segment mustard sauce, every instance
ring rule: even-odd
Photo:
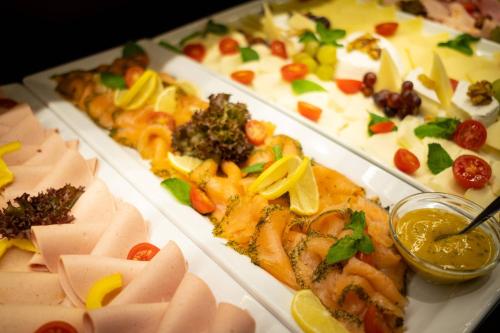
[[[418,257],[426,261],[439,266],[444,269],[463,270],[472,270],[477,269],[489,263],[495,251],[493,240],[481,228],[476,228],[463,235],[449,237],[435,242],[436,237],[445,234],[450,234],[455,233],[463,229],[467,224],[467,220],[463,217],[445,210],[439,209],[431,209],[427,208],[412,211],[404,215],[398,222],[396,228],[396,233],[398,237],[408,250]]]

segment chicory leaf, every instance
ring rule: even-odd
[[[191,205],[190,196],[190,190],[191,188],[190,184],[183,180],[178,178],[170,178],[162,181],[161,185],[166,189],[181,203],[189,206]]]

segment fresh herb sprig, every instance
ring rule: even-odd
[[[479,37],[475,37],[469,34],[465,33],[459,35],[453,39],[443,42],[438,43],[438,47],[445,47],[450,48],[469,56],[473,56],[474,52],[470,45],[473,43],[477,42],[481,39]]]
[[[429,122],[425,124],[421,125],[414,129],[414,132],[417,137],[421,139],[425,137],[433,137],[440,138],[451,139],[456,129],[460,122],[458,119],[450,118],[437,118],[435,121]]]
[[[337,40],[342,38],[346,36],[346,31],[341,29],[331,29],[327,27],[321,22],[317,22],[316,27],[316,33],[309,31],[305,31],[299,39],[300,42],[305,43],[311,41],[316,41],[322,45],[329,44],[333,45],[337,47],[342,47],[343,45],[338,43]]]
[[[453,162],[450,156],[446,151],[440,144],[436,143],[432,143],[428,145],[428,159],[427,163],[429,168],[434,175],[438,174],[444,170],[452,166]]]

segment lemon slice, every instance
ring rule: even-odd
[[[168,113],[171,114],[175,113],[177,102],[177,87],[173,86],[169,86],[162,91],[156,100],[155,107],[155,111]]]
[[[170,164],[175,170],[181,173],[188,174],[197,167],[203,162],[202,160],[194,157],[188,156],[183,156],[175,155],[170,152],[169,151],[167,157]]]
[[[158,77],[158,74],[151,70],[146,70],[137,80],[132,86],[129,90],[118,91],[115,93],[115,97],[114,101],[117,106],[127,110],[136,109],[142,107],[157,90],[159,82],[161,82]]]
[[[289,189],[290,201],[290,209],[294,212],[300,215],[311,215],[317,212],[319,208],[319,194],[317,185],[310,161],[308,162],[304,173],[297,183]]]
[[[155,104],[157,99],[163,91],[163,83],[159,75],[156,75],[157,81],[158,81],[157,84],[156,90],[150,97],[147,102],[149,104]]]
[[[305,289],[296,293],[292,301],[291,309],[292,315],[297,323],[305,333],[348,333],[348,331],[340,322],[336,320],[322,304],[320,300],[315,296],[311,290]]]
[[[177,87],[183,91],[188,95],[199,97],[199,92],[197,88],[194,85],[187,81],[177,81],[175,84]]]

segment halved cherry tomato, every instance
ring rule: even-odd
[[[484,160],[476,156],[472,155],[461,155],[454,161],[452,166],[453,174],[455,179],[459,185],[466,189],[473,188],[479,189],[485,186],[491,177],[492,173],[492,170],[489,164]]]
[[[394,35],[398,27],[398,23],[396,22],[384,22],[386,23],[377,24],[375,27],[375,29],[377,33],[378,34],[386,37]]]
[[[151,260],[160,250],[159,248],[152,244],[146,242],[144,243],[140,243],[132,247],[128,254],[127,258],[128,260],[147,261]]]
[[[286,46],[284,42],[277,40],[273,40],[275,41],[272,41],[270,46],[271,50],[271,53],[276,56],[280,57],[284,59],[287,59],[287,53]]]
[[[453,136],[453,139],[455,143],[464,148],[472,150],[479,150],[483,146],[486,141],[487,135],[487,131],[484,125],[478,121],[470,119],[459,124]]]
[[[386,324],[384,320],[383,315],[379,313],[379,312],[374,304],[371,304],[365,313],[363,321],[364,323],[364,327],[365,333],[387,333],[391,331]]]
[[[7,98],[0,98],[0,106],[1,108],[10,109],[14,107],[18,104],[17,102],[11,99]]]
[[[191,44],[187,45],[183,48],[183,53],[189,57],[199,62],[201,62],[205,56],[206,50],[203,44],[195,43],[195,44]]]
[[[195,210],[202,214],[207,214],[213,212],[216,208],[214,204],[204,192],[198,188],[193,186],[190,191],[190,198],[192,206]]]
[[[250,120],[246,122],[245,127],[245,133],[248,140],[248,141],[254,145],[258,145],[263,144],[267,136],[267,129],[266,125],[262,122],[257,120]]]
[[[396,152],[394,156],[394,163],[399,170],[408,174],[412,174],[420,167],[420,163],[416,155],[415,155],[410,151],[403,148],[399,148]]]
[[[145,69],[139,66],[132,66],[127,69],[125,73],[125,81],[128,88],[130,88],[143,73]]]
[[[458,85],[458,81],[454,79],[450,78],[450,82],[453,92],[455,91]]]
[[[43,325],[36,330],[35,333],[78,333],[78,331],[70,324],[66,322],[62,321],[52,321]]]
[[[337,86],[340,90],[346,94],[353,94],[358,93],[361,89],[362,85],[362,81],[347,79],[337,79],[336,82]]]
[[[373,254],[367,254],[362,252],[358,252],[355,257],[362,261],[372,266],[376,266],[375,265]]]
[[[249,70],[242,70],[231,73],[231,77],[232,79],[242,84],[246,85],[250,85],[253,81],[255,74],[253,71]]]
[[[293,63],[283,66],[281,69],[282,78],[286,81],[287,81],[291,82],[295,80],[304,78],[307,74],[308,72],[308,68],[305,64],[299,63]]]
[[[225,37],[220,40],[219,45],[219,49],[221,53],[221,54],[226,55],[234,54],[238,52],[239,48],[239,46],[238,42],[234,39],[230,37]]]
[[[307,102],[299,101],[297,104],[298,112],[303,116],[313,121],[318,121],[321,115],[322,111],[322,109],[318,107],[308,103]]]
[[[371,125],[369,128],[372,133],[377,134],[387,133],[393,131],[396,126],[393,121],[384,121]]]

